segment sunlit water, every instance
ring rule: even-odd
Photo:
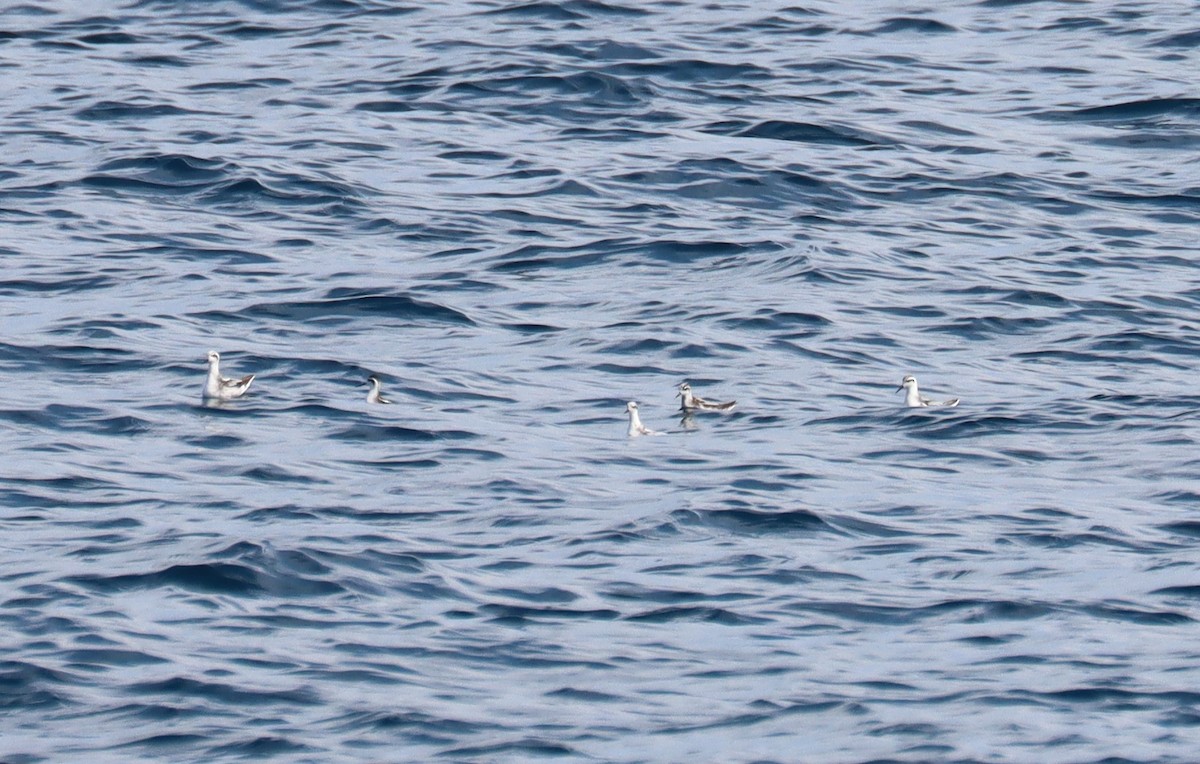
[[[3,644],[0,756],[4,761],[780,761],[1194,761],[1200,748],[1197,391],[1200,100],[1195,99],[1196,6],[1168,2],[779,3],[324,2],[10,5],[0,37],[0,246]],[[216,408],[199,405],[209,348],[229,375],[258,374],[248,397]],[[672,396],[682,380],[737,409],[680,420]],[[895,386],[910,372],[930,397],[962,397],[957,409],[905,410]],[[663,437],[625,438],[628,399]],[[378,374],[395,406],[366,406],[367,375]]]

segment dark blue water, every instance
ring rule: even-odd
[[[757,3],[249,1],[143,2],[9,5],[0,34],[0,298],[2,594],[0,761],[795,761],[1192,762],[1200,751],[1200,399],[1195,370],[1200,349],[1200,98],[1194,85],[1200,9],[1172,2]],[[227,375],[258,374],[248,397],[217,409],[199,406],[206,350],[221,350]],[[704,396],[739,399],[735,413],[679,421],[671,395],[685,378]],[[911,372],[931,396],[961,396],[956,410],[904,410],[895,385]],[[626,439],[625,401],[666,437]],[[368,408],[361,382],[373,372],[397,405]]]

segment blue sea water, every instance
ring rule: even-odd
[[[0,761],[41,761],[1188,762],[1200,759],[1200,400],[1195,370],[1200,349],[1200,100],[1195,83],[1200,6],[1163,0],[907,2],[467,1],[9,3],[0,17],[0,369],[2,373]],[[248,397],[217,408],[199,405],[207,349],[221,350],[226,375],[258,374]],[[739,400],[734,413],[680,420],[672,394],[685,379],[706,397]],[[896,385],[911,372],[931,397],[961,396],[957,409],[903,409]],[[663,437],[625,438],[627,399]],[[376,373],[396,405],[367,407],[362,381]]]

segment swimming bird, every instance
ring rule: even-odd
[[[680,385],[677,397],[681,398],[681,410],[688,412],[699,410],[704,411],[728,411],[734,408],[736,401],[719,402],[709,401],[693,394],[689,383],[685,382]]]
[[[382,396],[381,391],[381,385],[379,379],[373,375],[368,377],[366,384],[370,385],[372,389],[368,392],[367,401],[370,404],[392,404],[390,400]]]
[[[629,420],[628,437],[636,437],[644,435],[660,435],[664,433],[651,430],[644,425],[641,421],[638,412],[638,403],[631,401],[627,403],[626,409],[629,414]]]
[[[228,400],[240,397],[246,393],[251,383],[255,378],[254,374],[247,375],[237,380],[221,377],[219,367],[220,355],[214,350],[210,350],[207,355],[208,367],[208,373],[202,397],[207,400]]]
[[[905,404],[909,407],[919,407],[940,406],[953,407],[958,405],[960,398],[955,398],[942,401],[934,401],[919,394],[917,381],[915,377],[911,375],[906,375],[897,390],[906,390]]]

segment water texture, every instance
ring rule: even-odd
[[[395,3],[367,0],[140,1],[8,4],[0,31],[0,330],[2,762],[48,761],[1195,762],[1200,745],[1200,501],[1196,361],[1200,348],[1200,96],[1195,88],[1200,11],[1194,3],[986,0],[948,4],[620,1]],[[206,350],[220,350],[227,375],[258,374],[249,396],[217,408],[200,406]],[[671,395],[685,379],[703,396],[739,400],[733,413],[680,420]],[[931,397],[962,397],[957,409],[903,409],[896,385],[911,372]],[[627,399],[663,437],[625,438]],[[395,406],[366,406],[367,375],[378,374]]]

